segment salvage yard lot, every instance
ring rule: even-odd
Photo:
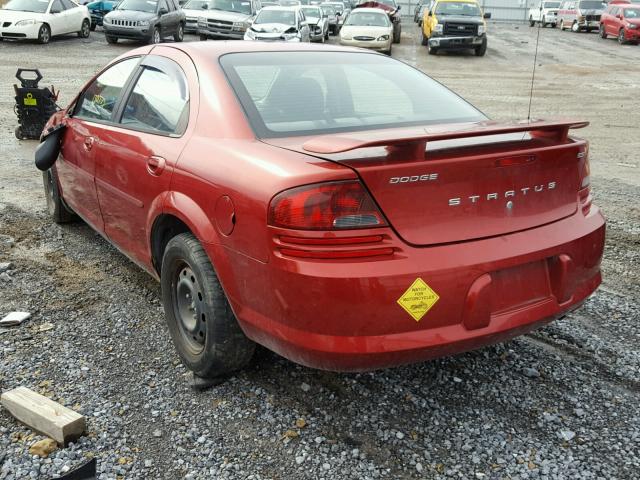
[[[42,460],[30,457],[28,447],[37,437],[0,410],[0,479],[51,478],[91,455],[98,458],[100,478],[498,478],[636,478],[640,469],[640,242],[640,212],[636,203],[640,192],[640,105],[639,48],[602,40],[595,34],[574,34],[546,28],[540,32],[540,48],[532,109],[532,117],[570,116],[591,121],[591,126],[575,133],[591,140],[591,177],[596,202],[608,218],[608,237],[603,266],[604,284],[592,299],[565,319],[509,343],[422,364],[364,374],[337,374],[305,369],[261,349],[245,372],[202,394],[189,389],[187,370],[179,364],[163,320],[158,284],[82,223],[60,228],[46,217],[41,178],[32,163],[35,142],[15,140],[11,81],[17,67],[39,67],[46,83],[59,87],[63,106],[91,75],[132,44],[107,45],[100,30],[84,40],[69,36],[46,45],[1,43],[0,56],[0,262],[12,262],[10,271],[0,273],[0,316],[12,310],[29,310],[34,317],[18,328],[0,332],[0,391],[25,385],[88,416],[88,436]],[[491,25],[489,32],[489,49],[485,58],[460,53],[429,56],[419,41],[419,29],[405,19],[402,44],[394,46],[393,56],[423,70],[466,98],[494,119],[526,118],[536,31],[523,25]]]

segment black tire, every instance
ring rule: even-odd
[[[427,46],[429,55],[437,55],[438,53],[438,48],[436,47],[431,47],[428,43]]]
[[[557,21],[556,23],[552,23],[550,24],[552,28],[556,28],[557,26]]]
[[[244,335],[232,311],[216,274],[207,254],[198,240],[190,233],[183,233],[172,238],[167,244],[162,261],[161,278],[162,300],[169,330],[178,353],[186,367],[199,377],[208,378],[220,377],[242,368],[250,361],[256,345]]]
[[[581,30],[581,29],[577,21],[574,21],[571,27],[571,31],[575,33],[579,33]]]
[[[532,16],[530,16],[529,21],[530,27],[535,27],[536,22],[533,20]]]
[[[57,174],[55,168],[52,168],[43,172],[43,181],[47,207],[48,212],[54,222],[58,224],[63,224],[73,222],[78,220],[77,215],[70,209],[66,205],[60,194]]]
[[[627,43],[624,31],[624,29],[620,29],[617,39],[619,44],[623,45]]]
[[[200,34],[202,35],[199,35],[200,42],[201,41],[206,41],[208,40],[208,36],[204,35]]]
[[[119,38],[107,35],[105,37],[108,44],[116,44],[118,41],[118,39]]]
[[[81,30],[77,33],[78,37],[83,38],[88,38],[90,34],[91,30],[91,23],[88,19],[84,19],[81,26]]]
[[[564,25],[564,21],[562,19],[560,22],[560,30],[563,31],[564,31],[565,27]]]
[[[330,33],[328,27],[324,37],[325,41],[328,41],[329,39],[329,37]]]
[[[475,55],[481,57],[485,55],[487,50],[487,39],[485,38],[480,46],[475,48]]]
[[[401,40],[401,25],[402,24],[398,23],[396,28],[393,31],[393,43],[399,44]]]
[[[546,20],[546,17],[543,16],[541,21],[543,29],[544,28],[547,26]]]
[[[37,39],[40,44],[48,44],[51,38],[51,32],[50,27],[46,24],[42,24],[38,32],[38,39]]]
[[[160,30],[158,27],[154,27],[148,42],[150,44],[158,44],[162,42],[162,38]]]
[[[603,24],[600,24],[599,31],[600,37],[603,39],[607,39],[608,36],[606,32],[605,28]]]
[[[90,29],[92,32],[96,30],[97,26],[98,25],[94,22],[92,22],[90,28]]]
[[[22,127],[19,126],[15,128],[14,133],[15,137],[19,140],[21,140],[25,137],[23,135],[23,131]]]
[[[421,45],[426,46],[428,45],[428,40],[430,39],[424,35],[424,31],[422,31]]]
[[[178,27],[178,29],[176,33],[173,37],[175,42],[182,42],[184,37],[184,26],[181,22]]]
[[[391,56],[392,54],[392,43],[389,48],[386,52],[384,52],[386,55]]]

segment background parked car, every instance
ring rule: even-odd
[[[395,0],[365,0],[360,2],[356,8],[379,8],[386,12],[392,22],[393,28],[393,43],[400,43],[401,37],[401,16],[400,12],[401,8]]]
[[[337,34],[345,20],[346,16],[351,9],[345,5],[345,3],[338,1],[328,1],[330,2],[325,2],[321,5],[330,5],[334,7],[336,13],[337,21],[337,25],[336,29],[334,33]]]
[[[414,22],[420,24],[424,15],[424,12],[429,10],[435,2],[435,0],[419,0],[414,9]]]
[[[123,0],[115,9],[104,17],[103,22],[107,43],[116,43],[120,38],[156,44],[161,42],[163,38],[171,37],[178,42],[183,40],[185,21],[185,15],[176,0]]]
[[[210,0],[208,3],[208,9],[203,10],[198,19],[198,24],[197,31],[201,40],[206,40],[210,38],[243,39],[245,33],[253,20],[262,7],[260,0]]]
[[[336,9],[333,5],[321,4],[320,7],[325,15],[327,16],[327,21],[330,34],[336,35],[338,31],[338,17]]]
[[[104,16],[111,11],[117,6],[119,0],[99,0],[85,4],[88,9],[91,17],[91,31],[95,30],[97,26],[102,26]]]
[[[259,12],[255,20],[246,33],[244,39],[249,40],[276,41],[299,42],[309,42],[310,38],[309,27],[302,12],[300,7],[266,7]]]
[[[423,19],[422,32],[422,44],[427,46],[429,54],[435,55],[441,50],[453,50],[474,49],[476,56],[484,56],[487,50],[486,23],[485,19],[490,18],[492,14],[483,12],[477,0],[436,0],[432,8]]]
[[[323,42],[329,38],[329,26],[327,17],[319,6],[302,6],[301,9],[309,26],[311,42]]]
[[[569,28],[574,32],[584,31],[588,32],[599,29],[600,20],[606,4],[599,0],[564,0],[558,12],[558,20],[561,30]]]
[[[10,0],[0,11],[0,39],[36,39],[40,43],[45,44],[49,42],[52,36],[76,33],[82,38],[86,38],[90,35],[91,19],[88,8],[79,5],[72,0]]]
[[[600,35],[605,40],[609,35],[616,36],[621,44],[632,42],[636,44],[640,43],[640,5],[628,4],[613,4],[608,7],[601,17],[600,30]]]
[[[393,39],[393,26],[386,12],[380,9],[368,8],[357,8],[352,11],[346,19],[340,31],[340,45],[366,48],[391,54]]]
[[[557,16],[561,1],[538,1],[529,11],[529,22],[531,27],[534,27],[538,22],[544,27],[549,25],[555,28],[557,24]]]
[[[183,12],[185,13],[185,27],[184,29],[185,33],[197,33],[197,28],[198,18],[203,15],[203,11],[208,9],[210,1],[208,0],[189,0],[182,5]]]

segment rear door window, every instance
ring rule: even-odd
[[[75,111],[74,116],[83,119],[105,121],[110,121],[123,89],[128,79],[140,61],[139,57],[134,57],[122,61],[110,67],[99,76],[94,81],[84,92],[78,102]]]
[[[155,133],[174,135],[181,135],[186,128],[188,122],[189,104],[189,95],[187,81],[182,69],[174,62],[162,57],[155,57],[143,66],[143,70],[126,102],[120,123],[127,128]]]

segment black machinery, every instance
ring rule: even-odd
[[[17,116],[19,125],[15,130],[15,136],[19,139],[39,139],[45,124],[53,113],[55,113],[59,108],[56,104],[58,93],[52,88],[38,87],[38,84],[43,77],[38,69],[31,69],[19,68],[16,74],[16,78],[21,82],[20,86],[14,84],[16,105],[14,109]],[[36,76],[27,79],[22,74],[26,72],[30,72]]]

